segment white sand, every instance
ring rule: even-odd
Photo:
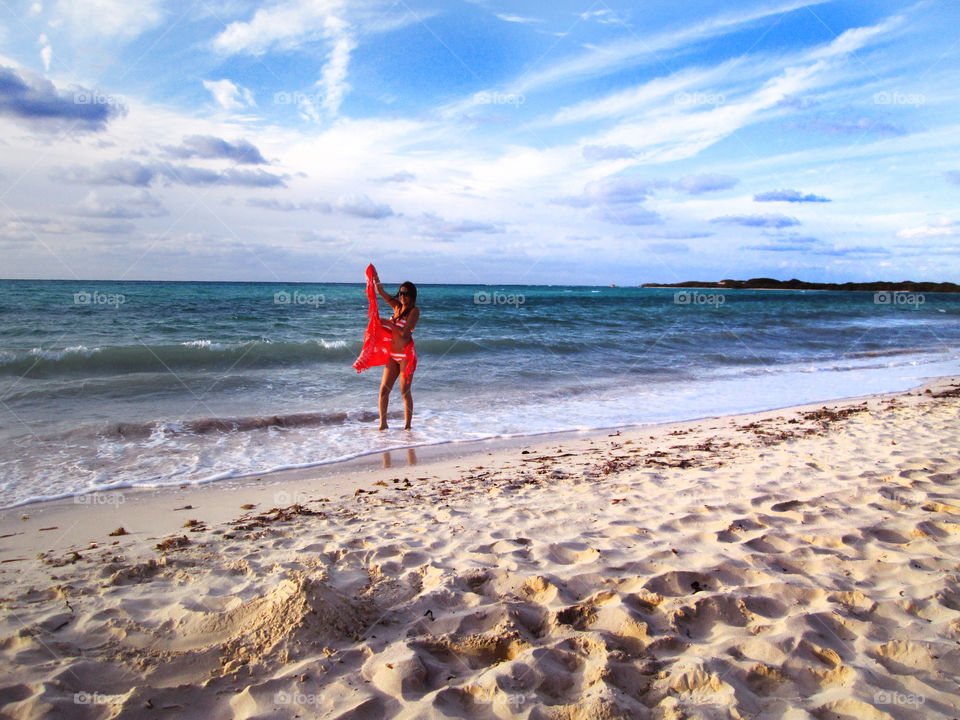
[[[522,448],[320,479],[302,475],[240,486],[121,493],[114,504],[43,503],[0,513],[0,607],[0,715],[5,717],[164,718],[514,718],[955,718],[960,706],[960,399],[953,379],[941,379],[924,391],[827,404],[851,413],[809,415],[820,406],[574,438],[535,438]],[[297,507],[270,511],[278,499],[302,501]],[[109,537],[121,525],[131,534]]]

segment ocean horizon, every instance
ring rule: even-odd
[[[422,317],[415,334],[420,364],[412,385],[415,404],[413,430],[376,430],[379,367],[358,375],[351,366],[359,352],[367,316],[363,283],[182,281],[2,280],[0,299],[0,507],[115,488],[194,484],[281,469],[331,463],[382,450],[501,437],[650,424],[774,408],[913,387],[926,377],[958,373],[960,361],[960,295],[927,293],[614,287],[575,285],[418,284]],[[391,398],[390,423],[399,426],[402,403],[397,390]]]

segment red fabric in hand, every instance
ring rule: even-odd
[[[390,358],[390,353],[392,342],[392,328],[381,322],[378,311],[376,293],[373,277],[374,269],[371,263],[366,270],[366,291],[369,303],[368,314],[368,322],[360,355],[353,364],[358,373],[373,366],[385,365]],[[417,358],[413,340],[405,347],[406,363],[405,377],[410,380],[416,368]]]

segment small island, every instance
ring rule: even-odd
[[[833,283],[823,283],[807,282],[796,279],[785,281],[768,278],[754,278],[746,280],[725,279],[720,281],[686,281],[678,283],[643,283],[640,288],[686,288],[808,290],[840,291],[893,292],[897,291],[930,293],[934,292],[951,293],[960,292],[960,285],[948,282],[922,282],[908,281],[892,282],[884,281]]]

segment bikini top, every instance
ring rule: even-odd
[[[407,322],[408,317],[402,317],[394,320],[394,322],[398,327],[403,328],[404,328]]]

